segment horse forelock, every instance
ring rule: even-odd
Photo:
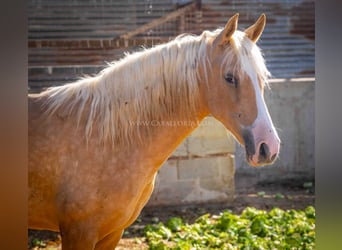
[[[57,87],[53,87],[42,93],[42,96],[47,96],[46,106],[48,114],[53,115],[58,111],[76,118],[78,127],[84,125],[86,138],[88,141],[96,127],[98,139],[103,141],[110,140],[113,144],[130,143],[136,138],[141,138],[142,133],[153,133],[153,129],[158,129],[154,126],[149,126],[152,121],[160,121],[164,119],[172,119],[172,115],[177,112],[177,119],[186,119],[195,113],[198,104],[196,100],[199,92],[198,77],[199,77],[198,68],[199,64],[206,65],[205,52],[205,40],[200,36],[185,35],[177,38],[167,43],[127,55],[120,60],[111,63],[96,76],[84,78],[76,82]]]
[[[260,79],[261,86],[268,86],[268,80],[271,75],[266,66],[265,61],[260,48],[256,44],[246,37],[245,33],[241,31],[235,31],[232,37],[231,42],[231,46],[226,47],[225,58],[223,61],[222,68],[224,70],[229,67],[229,68],[234,67],[234,74],[239,75],[243,71],[252,79]]]

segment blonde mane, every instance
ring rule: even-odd
[[[208,40],[216,36],[220,29],[213,32],[205,31],[200,36],[188,35],[182,35],[167,43],[127,55],[121,60],[111,63],[96,76],[84,78],[72,83],[57,87],[53,87],[41,93],[40,97],[46,97],[47,114],[52,115],[58,111],[68,116],[72,115],[76,118],[76,122],[79,126],[81,120],[85,119],[85,136],[88,141],[93,132],[93,128],[97,128],[96,134],[101,141],[111,141],[114,145],[122,143],[132,143],[133,138],[141,138],[141,133],[151,133],[154,127],[148,126],[136,126],[140,122],[170,120],[176,112],[178,120],[187,118],[197,110],[199,91],[199,67],[203,69],[206,77],[211,67],[208,57]],[[224,65],[234,64],[237,71],[244,70],[248,75],[256,74],[266,82],[268,73],[259,48],[249,40],[244,39],[243,32],[236,31],[232,39],[232,45],[227,48]]]

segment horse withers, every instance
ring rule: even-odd
[[[114,62],[95,76],[82,79],[76,82],[48,89],[40,94],[29,94],[29,227],[35,229],[45,229],[61,232],[63,250],[114,249],[121,237],[124,229],[134,222],[151,195],[156,174],[162,164],[176,148],[197,126],[210,113],[223,124],[246,149],[246,161],[253,166],[266,165],[274,162],[278,155],[280,142],[264,100],[263,94],[269,75],[263,57],[256,43],[265,27],[266,16],[262,14],[255,24],[243,31],[237,30],[238,13],[227,22],[225,28],[212,31],[204,31],[200,36],[182,35],[167,43],[125,56],[122,60]],[[171,121],[180,126],[164,126]]]

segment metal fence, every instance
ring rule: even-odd
[[[267,64],[274,78],[312,77],[315,73],[314,62],[314,53],[315,49],[314,38],[314,0],[280,0],[264,1],[236,0],[230,1],[218,0],[186,1],[164,0],[160,1],[144,0],[119,1],[109,0],[62,0],[58,1],[48,0],[30,0],[28,9],[29,89],[37,91],[48,86],[62,84],[76,79],[84,74],[94,74],[104,67],[108,61],[112,61],[122,57],[124,52],[136,50],[141,46],[148,47],[168,40],[182,33],[200,34],[204,30],[211,30],[224,26],[228,18],[236,12],[240,12],[239,29],[243,29],[254,22],[262,12],[267,14],[267,25],[259,43],[265,55]]]

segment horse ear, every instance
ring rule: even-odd
[[[229,42],[231,37],[236,30],[237,29],[239,13],[237,13],[232,17],[230,18],[225,26],[225,27],[216,38],[215,41],[216,44],[221,45],[227,45]]]
[[[264,29],[266,22],[266,15],[264,14],[262,14],[255,23],[244,31],[246,33],[247,37],[251,39],[253,42],[257,42],[261,35]]]

